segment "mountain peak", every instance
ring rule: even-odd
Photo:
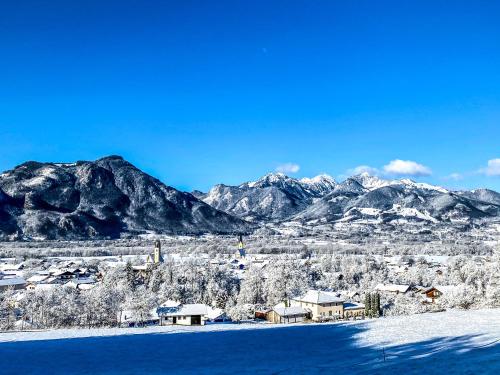
[[[357,182],[366,189],[369,190],[374,190],[376,189],[394,184],[394,182],[392,181],[382,179],[377,176],[372,175],[367,172],[363,172],[363,173],[350,177]]]
[[[285,182],[288,181],[295,181],[295,179],[289,177],[283,173],[281,172],[270,172],[260,178],[256,181],[249,182],[242,185],[241,186],[255,187],[261,185],[265,185]]]
[[[307,184],[311,184],[326,183],[335,184],[336,182],[334,178],[327,174],[321,174],[311,178],[309,178],[305,177],[299,180],[302,183]]]

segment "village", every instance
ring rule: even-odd
[[[162,241],[154,240],[153,251],[143,257],[117,256],[89,259],[78,258],[0,259],[0,327],[4,330],[27,330],[66,327],[89,327],[102,326],[141,327],[153,325],[173,325],[196,326],[250,322],[255,324],[325,322],[366,319],[394,315],[403,315],[456,308],[495,307],[500,303],[498,261],[493,257],[475,257],[471,259],[439,257],[420,258],[387,256],[375,257],[346,256],[330,257],[309,255],[283,256],[264,254],[248,254],[240,234],[233,254],[217,257],[183,258],[174,253],[162,251]]]

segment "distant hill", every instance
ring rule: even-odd
[[[174,234],[227,233],[247,231],[253,227],[240,219],[215,209],[188,193],[178,191],[143,172],[119,156],[110,156],[94,161],[81,161],[74,163],[53,163],[27,162],[0,175],[0,239],[68,239],[115,238],[125,233],[136,233],[153,232]]]

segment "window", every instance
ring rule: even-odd
[[[332,310],[329,311],[329,316],[332,316]]]

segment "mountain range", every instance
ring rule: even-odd
[[[347,178],[344,182],[337,182],[329,175],[322,175],[312,178],[295,179],[280,173],[271,173],[254,182],[249,182],[236,186],[216,185],[206,194],[197,193],[197,197],[217,209],[251,222],[270,222],[299,221],[306,224],[344,222],[401,223],[426,221],[436,223],[468,222],[498,217],[500,213],[500,194],[492,190],[482,189],[467,191],[451,191],[441,187],[406,179],[396,180],[387,180],[365,173]]]
[[[296,179],[280,173],[270,173],[253,182],[246,182],[238,186],[216,185],[207,193],[196,191],[189,193],[180,191],[143,172],[119,156],[110,156],[94,161],[79,161],[75,163],[45,163],[30,161],[0,174],[0,240],[117,238],[121,236],[146,233],[185,234],[218,233],[225,234],[248,232],[268,223],[281,224],[293,221],[312,226],[325,223],[390,223],[395,225],[420,222],[444,224],[480,222],[500,218],[500,194],[491,190],[450,191],[441,187],[404,179],[398,180],[387,180],[365,174],[350,177],[339,183],[326,174],[311,178]]]

